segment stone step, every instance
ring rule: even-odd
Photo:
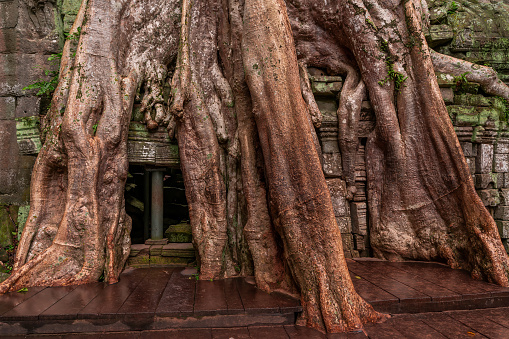
[[[164,236],[167,238],[170,243],[190,243],[192,240],[192,236],[191,225],[186,222],[182,222],[178,224],[170,225],[165,232]]]
[[[193,264],[196,259],[195,251],[192,243],[170,243],[165,245],[157,245],[135,244],[131,246],[131,252],[128,261],[129,266],[138,268],[151,267],[174,266],[187,266]]]
[[[121,275],[117,284],[96,283],[77,286],[51,287],[30,287],[26,293],[13,292],[0,296],[0,338],[9,336],[42,335],[95,332],[99,337],[119,338],[114,332],[191,328],[222,328],[275,325],[293,325],[298,314],[302,309],[299,301],[276,293],[269,294],[256,288],[250,279],[240,278],[213,281],[196,279],[196,270],[180,268],[151,268],[147,269],[127,269]],[[175,338],[174,334],[160,338]]]

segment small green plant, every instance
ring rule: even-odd
[[[62,57],[62,53],[56,53],[49,56],[47,60],[51,62],[55,70],[43,69],[44,75],[51,78],[48,80],[40,80],[23,88],[23,90],[38,90],[36,94],[38,96],[51,96],[55,90],[58,84],[59,76],[59,67]],[[81,31],[81,27],[77,27],[77,32],[65,35],[65,40],[78,41],[82,33]],[[75,52],[71,55],[74,59]]]
[[[504,116],[507,122],[508,120],[509,122],[509,101],[506,99],[502,97],[498,96],[498,97],[502,102],[505,107],[504,110]]]
[[[386,66],[387,70],[387,76],[383,79],[377,83],[382,86],[392,80],[394,83],[396,93],[399,93],[405,80],[408,78],[400,73],[394,70],[394,65],[393,56],[390,54],[387,41],[382,41],[381,46],[381,50],[386,54],[385,59]]]
[[[453,1],[450,5],[447,11],[447,14],[450,15],[455,13],[458,9],[458,5],[457,3]]]
[[[99,124],[95,124],[92,126],[93,130],[93,134],[95,135],[97,131],[98,125]]]
[[[64,33],[65,35],[65,40],[79,40],[79,39],[81,35],[81,27],[78,27],[76,32],[71,34]]]
[[[59,71],[48,70],[44,70],[45,76],[49,76],[51,78],[48,80],[40,80],[23,88],[23,90],[31,90],[35,89],[38,90],[36,94],[38,96],[48,96],[52,94],[58,85]],[[48,59],[50,61],[51,55]]]
[[[28,292],[28,288],[26,287],[20,289],[16,292],[20,293],[24,293]]]
[[[468,81],[466,77],[471,72],[466,72],[454,78],[455,80],[454,91],[456,92],[460,92],[464,90],[465,89],[465,85],[469,82]]]
[[[376,31],[378,30],[377,26],[368,18],[365,19],[366,24],[368,24],[370,26]]]

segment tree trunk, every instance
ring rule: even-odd
[[[313,126],[320,126],[321,116],[312,94],[304,66],[326,68],[330,74],[347,76],[338,102],[339,139],[347,198],[353,198],[358,140],[356,133],[361,103],[369,93],[378,123],[367,144],[368,190],[372,245],[377,255],[391,260],[410,259],[445,260],[453,267],[468,269],[474,276],[508,286],[509,263],[492,219],[479,200],[438,88],[433,67],[452,72],[449,63],[457,61],[428,50],[419,22],[427,13],[421,0],[395,4],[385,1],[363,0],[336,1],[284,0],[145,0],[84,0],[72,33],[82,32],[74,57],[71,40],[66,42],[57,89],[47,119],[51,128],[33,171],[30,214],[17,253],[13,275],[0,285],[0,292],[36,285],[67,285],[97,281],[103,275],[108,283],[116,282],[129,253],[130,218],[125,214],[123,193],[128,167],[126,147],[128,126],[134,100],[140,100],[148,129],[164,126],[178,141],[195,247],[199,253],[200,279],[212,279],[253,274],[260,289],[300,295],[304,311],[298,323],[332,332],[360,329],[363,323],[386,319],[356,294],[344,259],[341,237],[320,162],[320,150]],[[509,91],[488,68],[480,68],[468,79],[481,82],[486,91],[509,98]],[[162,87],[171,80],[171,102],[164,101]]]

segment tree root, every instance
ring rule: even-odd
[[[469,81],[480,84],[481,88],[488,94],[502,97],[509,100],[509,87],[502,82],[498,77],[496,72],[490,67],[474,64],[470,62],[439,53],[430,49],[431,57],[435,71],[450,74],[456,76],[464,76]]]
[[[166,66],[159,63],[154,64],[151,62],[147,62],[145,80],[146,78],[145,89],[145,93],[143,97],[140,109],[140,113],[144,113],[144,121],[149,130],[155,130],[161,124],[168,124],[170,120],[170,116],[169,111],[164,107],[163,88],[163,81],[165,80],[167,72]],[[155,116],[153,120],[151,114],[152,113],[152,109],[155,109]]]
[[[352,200],[356,192],[355,180],[356,174],[355,168],[356,164],[358,147],[359,147],[358,128],[361,110],[361,105],[366,93],[366,89],[358,71],[345,65],[345,69],[347,74],[342,90],[339,96],[339,107],[337,111],[338,123],[338,139],[342,162],[343,172],[347,186],[347,199]]]
[[[172,116],[173,116],[178,120],[183,119],[185,102],[190,98],[187,89],[191,79],[190,54],[190,43],[189,39],[190,35],[191,13],[192,0],[182,0],[181,29],[176,68],[172,80],[171,85],[172,93],[169,111]]]

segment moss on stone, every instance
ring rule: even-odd
[[[18,206],[10,205],[0,205],[0,245],[4,248],[11,246],[13,246],[12,233],[16,228],[16,223],[18,210]]]

